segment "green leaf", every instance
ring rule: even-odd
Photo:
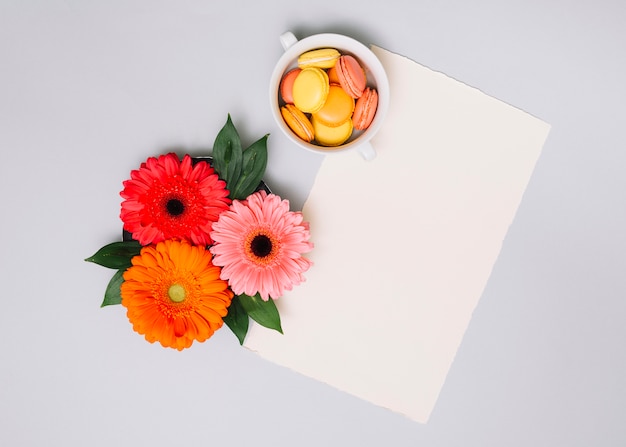
[[[228,309],[228,313],[223,319],[226,325],[228,326],[238,339],[242,346],[248,330],[249,324],[249,318],[247,313],[241,303],[238,296],[234,296]]]
[[[252,297],[244,294],[238,296],[243,307],[250,317],[258,323],[267,328],[276,330],[282,334],[282,330],[279,313],[273,300],[264,301],[258,293]]]
[[[84,260],[98,264],[108,268],[117,269],[125,269],[131,266],[131,259],[140,253],[142,247],[138,241],[132,241],[116,242],[106,245],[99,250],[92,256]]]
[[[254,192],[259,185],[265,172],[268,158],[267,147],[267,141],[268,135],[266,135],[254,143],[243,152],[243,160],[242,171],[238,180],[234,187],[230,191],[230,195],[231,199],[244,199]]]
[[[124,280],[123,276],[124,270],[118,270],[113,276],[107,286],[105,293],[104,299],[101,305],[103,307],[110,305],[114,305],[121,304],[121,292],[120,288]]]
[[[213,148],[213,166],[221,179],[226,181],[228,189],[232,188],[237,182],[242,169],[243,157],[243,152],[239,135],[233,123],[229,114],[225,124],[216,137]]]

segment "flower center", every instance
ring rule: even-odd
[[[186,296],[186,292],[184,287],[179,284],[175,283],[170,286],[168,290],[168,295],[171,301],[178,303],[182,302],[185,300]]]
[[[272,241],[267,235],[260,234],[254,237],[250,244],[250,248],[253,254],[258,257],[261,258],[268,256],[272,251]]]
[[[167,201],[166,206],[167,212],[172,216],[178,216],[182,214],[185,210],[185,206],[182,201],[176,198],[172,198]]]

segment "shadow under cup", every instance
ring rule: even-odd
[[[364,159],[369,160],[375,157],[376,153],[370,141],[382,125],[389,106],[389,85],[386,73],[379,60],[371,50],[361,43],[349,37],[338,34],[317,34],[298,41],[291,32],[287,32],[279,37],[286,51],[279,59],[271,76],[269,93],[271,112],[276,122],[285,135],[298,146],[317,153],[326,154],[355,150],[359,152]],[[368,87],[376,89],[378,93],[378,106],[374,119],[368,128],[362,131],[354,130],[348,141],[339,146],[328,147],[306,142],[293,133],[284,121],[279,108],[284,105],[279,92],[281,80],[285,73],[297,67],[297,59],[303,53],[320,48],[335,48],[343,55],[351,55],[355,57],[365,71]]]

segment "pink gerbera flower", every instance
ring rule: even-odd
[[[263,300],[274,299],[282,296],[285,290],[290,290],[305,280],[303,274],[312,263],[301,255],[312,250],[313,244],[309,241],[309,224],[303,221],[302,213],[289,211],[289,202],[276,195],[260,191],[251,195],[244,201],[234,200],[229,210],[221,214],[217,222],[213,224],[213,230],[211,234],[214,244],[210,249],[214,255],[213,264],[223,267],[220,277],[227,280],[234,293],[252,296],[258,292]]]
[[[151,157],[137,170],[131,171],[131,179],[124,181],[124,190],[119,194],[125,199],[122,203],[120,216],[124,224],[124,229],[143,245],[153,244],[168,239],[186,240],[198,245],[208,245],[212,243],[210,236],[211,224],[216,221],[220,213],[229,209],[230,201],[225,182],[220,179],[208,162],[201,161],[193,165],[191,157],[187,154],[181,162],[176,154],[171,153],[157,158]]]

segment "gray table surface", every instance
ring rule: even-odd
[[[0,190],[5,241],[1,252],[2,309],[0,313],[0,444],[8,446],[61,445],[146,445],[199,444],[281,446],[355,445],[362,446],[626,446],[626,154],[625,118],[626,88],[626,2],[616,0],[476,1],[292,2],[139,1],[0,1]],[[122,311],[98,308],[107,273],[81,261],[118,234],[119,185],[132,167],[156,151],[180,147],[199,154],[209,146],[230,111],[245,139],[271,132],[268,181],[297,208],[303,203],[322,158],[291,148],[271,119],[267,103],[267,80],[281,49],[277,36],[287,29],[301,37],[320,32],[339,32],[406,56],[532,114],[553,126],[494,270],[428,424],[419,424],[265,361],[238,347],[229,334],[220,334],[198,349],[179,355],[147,344],[129,331]]]

